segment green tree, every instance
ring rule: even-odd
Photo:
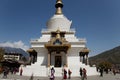
[[[1,47],[0,50],[0,62],[4,59],[3,54],[4,56],[4,51]]]
[[[104,69],[111,69],[112,65],[110,62],[104,61],[102,63],[101,61],[98,65],[98,67],[100,67]]]
[[[23,56],[22,59],[22,61],[26,62],[27,61],[26,57]]]

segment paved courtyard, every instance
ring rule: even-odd
[[[115,76],[112,74],[104,74],[103,77],[98,76],[100,75],[96,76],[88,76],[87,80],[120,80],[120,74],[116,74]],[[13,75],[9,74],[7,78],[8,79],[4,79],[1,77],[3,77],[2,73],[0,76],[0,80],[30,80],[30,77],[26,76]],[[49,80],[49,78],[47,77],[34,77],[33,80]],[[70,80],[81,80],[80,77],[72,77]],[[56,77],[55,80],[62,80],[62,78],[60,77]],[[70,79],[66,79],[68,80]]]

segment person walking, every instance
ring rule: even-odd
[[[82,79],[82,72],[83,74],[82,69],[81,67],[79,71],[80,72],[80,76]]]
[[[55,76],[54,77],[55,70],[52,66],[51,71],[50,80],[54,80]]]
[[[68,79],[71,79],[71,75],[72,73],[70,69],[68,69]]]
[[[67,79],[67,72],[65,68],[64,70],[63,79]]]
[[[30,80],[33,80],[34,76],[33,77],[33,72],[31,76],[30,75]]]
[[[116,75],[116,71],[117,70],[113,69],[113,74]]]
[[[82,71],[83,73],[83,80],[86,79],[87,79],[87,73],[86,75],[87,72],[85,68],[84,67]]]
[[[7,70],[8,69],[4,69],[3,74],[3,78],[7,78],[7,73],[8,75]]]
[[[100,77],[103,77],[103,68],[100,68],[99,73],[100,71]]]
[[[20,76],[22,76],[23,70],[21,67],[20,72]]]

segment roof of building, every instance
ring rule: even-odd
[[[87,53],[85,52],[89,53],[91,51],[86,47],[84,48],[82,48],[84,49],[79,52]]]
[[[31,48],[26,51],[29,53],[33,52],[34,53],[38,53],[32,48]]]
[[[28,57],[29,55],[29,53],[24,51],[23,49],[19,48],[6,47],[0,47],[1,48],[5,51],[6,54],[19,54],[23,56]]]

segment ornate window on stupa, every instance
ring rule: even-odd
[[[61,45],[63,43],[58,39],[57,38],[53,44],[56,45]]]

